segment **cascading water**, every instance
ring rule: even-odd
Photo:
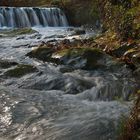
[[[0,27],[10,27],[14,28],[27,27],[39,26],[48,27],[53,27],[68,26],[68,23],[65,15],[61,9],[57,8],[41,8],[23,7],[19,8],[15,7],[1,7],[0,10]]]

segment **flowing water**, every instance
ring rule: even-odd
[[[84,70],[80,68],[72,69],[67,65],[55,65],[51,63],[44,63],[36,59],[27,57],[26,54],[32,50],[35,46],[45,42],[56,40],[62,40],[75,38],[78,36],[72,36],[72,30],[68,28],[36,28],[32,28],[37,31],[36,33],[25,35],[12,36],[1,33],[0,44],[0,59],[16,62],[22,64],[30,64],[35,66],[38,70],[38,71],[28,74],[18,78],[5,77],[4,74],[7,70],[16,67],[4,68],[0,68],[0,140],[116,140],[124,119],[128,116],[132,103],[128,100],[137,87],[137,84],[130,69],[127,68],[126,65],[119,65],[119,67],[105,70],[104,69],[94,70]],[[19,12],[26,12],[29,10],[25,8],[16,9],[15,14]],[[111,65],[107,61],[106,66]],[[30,22],[26,22],[27,26],[32,20]],[[9,26],[12,26],[12,20]],[[16,23],[16,26],[21,25]],[[29,13],[32,14],[36,11]],[[29,9],[30,10],[34,8]]]
[[[0,27],[5,27],[3,26],[10,27],[17,27],[15,28],[24,27],[42,26],[46,27],[49,26],[55,27],[60,26],[68,26],[68,23],[65,15],[62,10],[61,10],[58,8],[41,8],[23,7],[19,8],[13,7],[1,7],[0,10]]]

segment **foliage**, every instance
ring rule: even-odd
[[[101,0],[99,0],[100,8],[101,17],[102,19],[104,28],[108,29],[108,28],[116,32],[117,32],[118,36],[122,38],[124,40],[128,40],[126,39],[132,38],[139,39],[140,37],[140,24],[139,26],[140,20],[140,1],[138,0],[105,0],[104,2]]]

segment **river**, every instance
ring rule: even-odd
[[[6,72],[16,67],[16,65],[12,65],[6,69],[0,65],[0,140],[116,140],[118,137],[124,121],[129,114],[132,106],[132,102],[130,98],[136,89],[137,84],[132,72],[125,64],[119,64],[111,57],[107,55],[104,62],[107,69],[82,69],[83,61],[78,65],[72,67],[64,64],[58,65],[51,63],[41,61],[37,59],[28,57],[26,54],[34,49],[43,42],[47,43],[49,41],[59,41],[67,39],[71,40],[77,38],[83,39],[96,34],[95,32],[84,34],[86,35],[73,35],[75,28],[71,27],[33,27],[31,28],[37,32],[30,34],[14,35],[9,34],[13,31],[10,26],[9,28],[2,27],[6,29],[1,29],[0,46],[0,60],[21,64],[32,65],[36,67],[38,71],[31,72],[20,77],[9,77],[5,76]],[[113,61],[118,67],[114,67]],[[22,12],[18,10],[17,11]]]

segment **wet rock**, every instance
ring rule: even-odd
[[[65,65],[61,66],[59,70],[61,71],[59,72],[65,73],[74,71],[74,69],[73,68],[69,66],[63,66]]]
[[[33,50],[26,55],[32,58],[36,58],[40,60],[45,61],[50,60],[52,55],[54,51],[54,49],[52,48],[50,48],[46,46],[42,46],[38,47],[38,48]]]
[[[24,36],[19,36],[21,37],[17,37],[16,40],[20,40],[25,39],[27,38]]]
[[[17,65],[19,63],[9,61],[7,60],[0,60],[0,68],[6,69],[7,68]]]
[[[28,37],[31,39],[41,39],[42,35],[38,33],[34,34],[33,34]]]
[[[36,72],[37,70],[37,68],[31,65],[27,65],[21,64],[19,65],[13,69],[11,69],[5,72],[4,75],[4,76],[9,77],[14,77],[19,78],[27,74]]]
[[[53,35],[51,36],[47,36],[43,38],[45,39],[49,39],[52,38],[50,39],[55,38],[65,38],[65,36],[63,35]]]
[[[55,50],[54,50],[52,45],[52,49],[50,45],[49,47],[45,45],[40,47],[39,47],[36,49],[35,49],[27,54],[26,56],[29,56],[31,58],[35,58],[40,60],[44,62],[48,62],[53,63],[58,65],[59,63],[60,65],[60,60],[57,58],[52,58],[52,54],[53,54]]]
[[[75,29],[72,34],[73,35],[81,35],[86,34],[86,31],[83,29]]]
[[[71,66],[77,69],[83,69],[87,70],[102,69],[108,69],[112,68],[115,69],[115,67],[119,65],[120,67],[121,65],[122,64],[117,61],[114,61],[113,58],[97,49],[89,48],[71,48],[73,49],[68,49],[60,51],[59,54],[59,55],[63,56],[60,58],[60,62],[65,65]]]
[[[30,28],[19,28],[21,29],[17,29],[5,30],[4,30],[0,32],[6,36],[13,37],[14,36],[28,34],[32,34],[38,32]]]

